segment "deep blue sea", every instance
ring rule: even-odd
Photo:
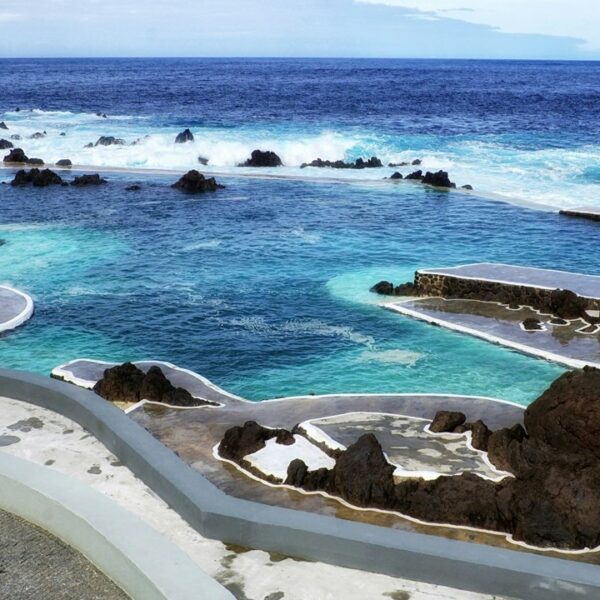
[[[555,207],[600,204],[600,63],[454,61],[217,59],[22,60],[0,60],[0,118],[10,127],[0,137],[19,134],[25,153],[53,162],[61,157],[96,167],[149,169],[140,173],[107,172],[108,185],[94,189],[0,187],[0,279],[33,294],[36,316],[25,326],[0,338],[0,365],[46,372],[61,362],[83,356],[109,360],[152,358],[168,360],[201,373],[234,392],[255,399],[312,392],[441,392],[479,394],[528,403],[562,371],[558,366],[385,312],[367,289],[380,279],[409,280],[416,268],[482,261],[498,261],[600,274],[598,226],[521,206]],[[472,183],[477,194],[448,193],[384,180],[395,168],[347,171],[298,168],[316,157],[332,160],[373,156],[386,163],[422,158],[424,169],[446,169],[458,184]],[[226,189],[214,195],[192,198],[169,188],[176,174],[158,174],[157,169],[185,170],[198,166],[198,155],[208,159],[207,171],[217,172]],[[286,166],[259,172],[284,176],[288,179],[249,179],[257,170],[237,167],[256,147],[276,151]],[[101,135],[122,137],[127,146],[83,148]],[[175,145],[173,137],[186,126],[193,130],[195,143]],[[124,191],[133,180],[142,184],[141,192]],[[36,130],[47,134],[42,139],[27,139]],[[13,175],[4,169],[0,179],[7,182]]]

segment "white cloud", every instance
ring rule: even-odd
[[[471,23],[492,26],[505,33],[537,34],[572,37],[585,40],[587,50],[600,49],[600,2],[596,0],[355,0],[360,3],[382,4],[413,9],[441,17],[452,18]]]

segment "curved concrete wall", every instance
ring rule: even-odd
[[[133,599],[156,600],[234,600],[234,596],[200,569],[186,554],[136,517],[101,494],[71,478],[28,461],[0,453],[0,508],[18,515],[48,531],[84,555]]]
[[[64,383],[28,373],[0,370],[0,394],[32,403],[60,413],[82,425],[102,442],[126,465],[201,534],[227,542],[302,558],[485,593],[534,600],[565,600],[600,596],[600,570],[596,566],[532,554],[341,520],[321,515],[255,503],[226,495],[115,407],[90,392]]]

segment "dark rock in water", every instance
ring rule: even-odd
[[[420,159],[414,159],[411,164],[414,166],[418,166],[422,164],[422,160]]]
[[[120,145],[124,145],[126,144],[125,140],[111,136],[102,136],[96,141],[95,146],[103,146]]]
[[[39,166],[44,165],[44,163],[43,159],[37,158],[32,158],[34,157],[27,159],[27,164],[31,165],[35,165]]]
[[[61,137],[65,137],[66,135],[66,133],[64,132],[62,132],[59,134]]]
[[[309,471],[307,465],[300,459],[294,459],[288,466],[287,477],[284,483],[295,487],[301,488],[307,491],[328,490],[333,487],[333,474],[331,470],[325,468],[321,468],[315,471]]]
[[[388,163],[388,167],[392,168],[396,167],[400,167],[407,166],[411,163],[407,162],[403,161],[404,162],[395,163],[391,163],[393,162]]]
[[[456,184],[450,181],[449,177],[447,172],[441,170],[435,173],[427,172],[421,181],[425,184],[437,187],[451,188],[455,188]]]
[[[20,107],[17,107],[15,110],[15,112],[19,112],[21,111]]]
[[[557,317],[553,317],[555,318],[550,319],[549,323],[553,325],[567,325],[568,323],[568,321],[564,319]]]
[[[21,135],[17,134],[12,134],[10,137],[11,140],[13,140],[17,141],[22,139]]]
[[[102,118],[106,119],[107,117],[106,113],[96,112],[96,116]]]
[[[84,186],[99,185],[106,184],[107,180],[101,177],[97,174],[85,174],[74,178],[74,179],[71,183],[72,186],[80,187]]]
[[[452,432],[459,426],[464,424],[466,420],[466,416],[462,412],[442,411],[438,411],[429,427],[429,430],[434,433]]]
[[[512,310],[518,310],[522,307],[519,304],[515,303],[509,303],[508,306],[509,309]]]
[[[370,290],[372,292],[380,295],[397,296],[417,296],[418,292],[416,287],[413,282],[409,282],[396,286],[392,283],[387,281],[381,281],[373,286]]]
[[[367,160],[360,158],[353,162],[345,162],[342,160],[333,161],[318,159],[314,160],[310,163],[302,163],[301,168],[311,167],[324,168],[349,169],[379,168],[383,166],[383,165],[380,159],[376,157],[372,157]]]
[[[355,505],[363,507],[367,506],[384,508],[389,506],[395,494],[393,473],[396,467],[389,464],[377,439],[371,432],[361,436],[355,443],[351,445],[339,456],[333,469],[333,484],[336,494]]]
[[[488,445],[488,458],[498,469],[506,471],[514,471],[511,467],[519,463],[520,445],[525,438],[527,433],[519,423],[511,428],[505,428],[494,432],[489,436]]]
[[[64,182],[58,175],[49,169],[41,170],[34,168],[29,171],[23,170],[18,171],[11,183],[12,186],[21,186],[32,185],[35,187],[45,187],[51,185],[60,185]]]
[[[0,129],[7,130],[9,129],[5,122],[3,121],[1,122],[0,123]]]
[[[218,184],[214,178],[205,178],[202,174],[195,170],[190,170],[184,175],[174,184],[171,187],[184,191],[191,194],[197,194],[207,192],[213,192],[226,186]]]
[[[372,287],[370,289],[371,292],[376,293],[382,295],[394,295],[394,287],[393,283],[386,281],[381,281]]]
[[[29,139],[40,139],[46,137],[46,132],[37,132],[29,136]]]
[[[28,163],[28,158],[25,154],[23,150],[19,148],[13,148],[8,155],[4,157],[3,162],[8,163]]]
[[[580,371],[567,372],[560,377],[533,403],[526,409],[524,421],[529,437],[552,448],[558,452],[586,454],[600,459],[600,370],[587,367]]]
[[[252,454],[265,446],[265,442],[270,439],[275,438],[277,443],[285,445],[290,445],[294,443],[294,437],[292,433],[283,429],[272,429],[266,428],[253,421],[248,421],[241,427],[238,426],[228,429],[219,445],[218,452],[221,457],[236,462],[240,462],[246,456]]]
[[[262,151],[257,149],[253,151],[250,158],[244,163],[237,166],[250,167],[277,167],[283,164],[279,156],[275,153],[271,151]]]
[[[83,147],[86,148],[93,148],[94,146],[94,144],[90,142],[90,143],[87,144]]]
[[[541,321],[535,318],[526,318],[522,323],[523,328],[528,331],[540,331],[543,329]]]
[[[188,142],[192,142],[194,141],[194,137],[190,129],[185,129],[185,130],[178,134],[177,135],[175,139],[175,143],[179,144]]]
[[[9,149],[14,147],[14,144],[11,142],[5,139],[0,139],[0,150],[2,150]]]
[[[56,162],[56,166],[66,168],[73,166],[71,160],[67,159],[60,159],[60,160]]]
[[[395,180],[399,180],[403,179],[403,178],[402,174],[398,172],[394,172],[390,177],[390,179]]]
[[[136,184],[135,184],[128,186],[124,189],[127,191],[138,191],[142,189],[140,185]]]
[[[201,156],[198,156],[198,161],[200,164],[205,166],[208,165],[209,159],[205,157]]]
[[[410,180],[415,180],[422,181],[423,179],[423,174],[421,170],[418,170],[406,176],[405,179]]]
[[[146,400],[184,407],[205,405],[213,403],[195,398],[186,390],[182,388],[177,388],[172,385],[158,366],[152,366],[146,373],[131,363],[125,363],[105,370],[102,379],[97,382],[93,389],[95,393],[112,402],[138,402],[142,400]]]
[[[587,302],[572,291],[568,290],[555,290],[551,293],[550,300],[550,309],[554,315],[564,319],[569,319],[586,318]]]
[[[468,184],[461,186],[461,189],[468,190],[472,190],[474,189],[472,185]]]

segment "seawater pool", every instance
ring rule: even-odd
[[[170,188],[175,176],[108,174],[107,186],[83,189],[55,187],[43,189],[0,187],[0,280],[31,293],[36,303],[35,316],[26,326],[0,337],[0,365],[46,373],[57,364],[79,357],[119,361],[149,358],[166,360],[201,373],[232,392],[257,400],[286,395],[345,392],[435,392],[492,396],[527,404],[563,371],[562,367],[389,313],[377,305],[381,300],[367,290],[382,278],[398,282],[412,279],[414,269],[480,261],[495,261],[600,274],[600,266],[594,260],[599,248],[596,224],[477,198],[409,185],[353,183],[336,184],[299,181],[227,178],[227,188],[215,194],[192,198]],[[124,191],[133,180],[143,185],[140,192]],[[10,171],[1,171],[0,179],[9,180]]]

